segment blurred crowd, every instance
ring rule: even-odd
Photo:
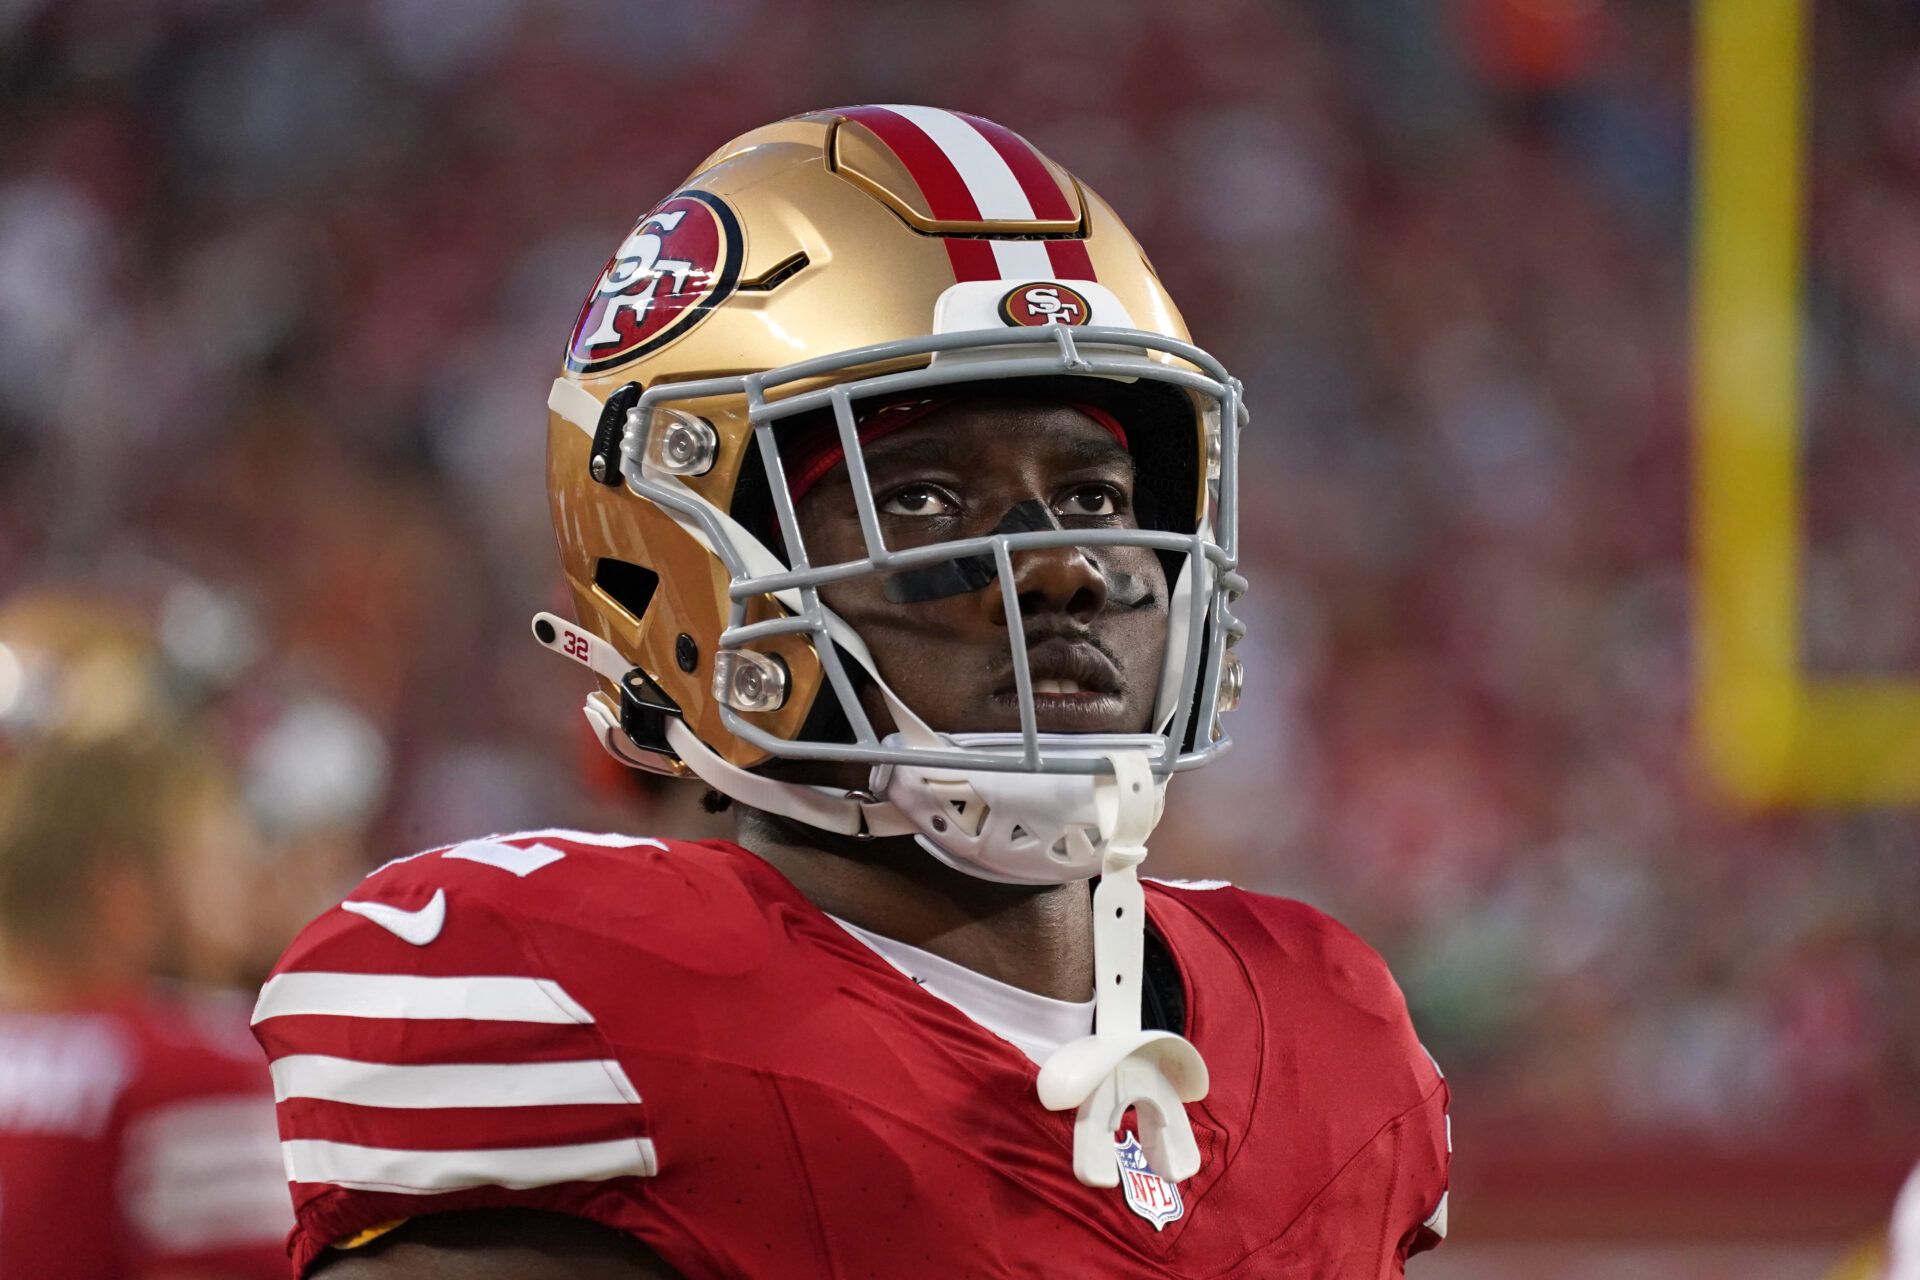
[[[1464,1107],[1601,1133],[1640,1128],[1755,1140],[1794,1130],[1920,1133],[1920,828],[1910,813],[1743,815],[1724,803],[1691,751],[1687,505],[1689,12],[1670,0],[1311,0],[930,5],[837,0],[460,0],[0,0],[0,592],[87,581],[147,612],[182,670],[198,672],[262,838],[253,883],[283,886],[269,936],[385,857],[480,832],[560,825],[692,833],[698,798],[607,773],[583,733],[578,675],[527,639],[533,611],[563,607],[543,493],[544,397],[577,305],[619,235],[717,143],[765,119],[847,101],[931,101],[999,119],[1075,170],[1129,218],[1202,342],[1248,382],[1249,689],[1229,761],[1179,784],[1153,854],[1162,875],[1220,875],[1327,907],[1387,952]],[[1816,30],[1806,648],[1816,666],[1900,674],[1920,659],[1911,397],[1920,362],[1920,15],[1893,0],[1822,0]]]

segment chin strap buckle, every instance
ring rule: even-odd
[[[619,651],[602,637],[556,615],[542,611],[532,619],[532,630],[537,643],[588,668],[620,691],[617,705],[601,690],[590,694],[583,709],[597,741],[616,759],[630,767],[673,776],[687,776],[689,772],[667,740],[667,725],[681,719],[680,708],[639,667],[630,667]]]
[[[683,718],[680,707],[652,681],[641,668],[635,667],[626,673],[620,683],[620,725],[626,737],[643,751],[679,759],[667,738],[667,722]]]
[[[1098,791],[1099,822],[1105,841],[1100,882],[1093,895],[1096,990],[1095,1034],[1063,1045],[1043,1063],[1038,1082],[1039,1100],[1050,1110],[1076,1109],[1073,1165],[1076,1178],[1088,1186],[1113,1187],[1120,1179],[1113,1138],[1129,1109],[1135,1110],[1142,1149],[1156,1174],[1178,1183],[1197,1173],[1201,1157],[1184,1104],[1205,1098],[1209,1086],[1208,1071],[1196,1048],[1182,1037],[1166,1031],[1142,1031],[1140,1021],[1145,909],[1137,868],[1146,855],[1146,840],[1158,819],[1161,799],[1144,752],[1111,752],[1112,782]]]

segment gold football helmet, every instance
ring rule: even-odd
[[[777,426],[807,413],[836,413],[850,458],[859,457],[851,426],[857,404],[931,385],[1010,379],[1087,379],[1073,395],[1112,405],[1136,443],[1144,485],[1157,488],[1158,528],[1133,534],[1171,560],[1183,587],[1161,698],[1161,734],[1179,748],[1155,759],[1159,776],[1209,760],[1228,744],[1215,719],[1237,696],[1239,677],[1227,600],[1243,585],[1235,574],[1233,461],[1240,386],[1197,347],[1138,245],[1106,204],[1016,135],[983,119],[922,107],[862,107],[806,114],[753,131],[723,146],[627,234],[582,307],[550,405],[548,472],[553,521],[579,625],[546,616],[535,625],[542,642],[592,666],[606,682],[588,710],[603,743],[631,765],[696,774],[732,794],[743,770],[774,756],[914,764],[906,752],[954,753],[932,739],[886,748],[859,710],[841,658],[859,646],[819,605],[813,588],[848,573],[898,570],[910,561],[998,554],[989,542],[890,554],[880,545],[856,565],[808,566],[781,475]],[[839,699],[857,742],[808,742],[801,732],[823,691]],[[997,536],[1006,551],[1087,540],[1039,530]],[[972,767],[1034,769],[1031,728],[1020,752],[966,762]],[[836,830],[861,815],[834,809]]]
[[[159,739],[183,717],[161,648],[139,611],[101,592],[25,591],[0,601],[0,757],[45,746],[85,747],[112,740],[144,736]]]
[[[1153,1167],[1178,1180],[1199,1167],[1182,1103],[1205,1095],[1206,1066],[1180,1036],[1140,1030],[1142,892],[1135,872],[1171,774],[1213,760],[1229,745],[1218,719],[1239,697],[1236,476],[1241,387],[1189,334],[1139,246],[1105,203],[1014,133],[980,118],[919,106],[863,106],[796,116],[728,142],[631,229],[586,298],[550,397],[549,480],[553,521],[579,620],[536,616],[535,637],[600,676],[586,713],[607,749],[632,765],[695,776],[744,803],[846,836],[908,835],[948,865],[987,879],[1036,885],[1100,877],[1094,901],[1098,1033],[1063,1047],[1043,1066],[1038,1089],[1046,1107],[1077,1110],[1074,1171],[1093,1186],[1117,1183],[1111,1134],[1133,1107]],[[1141,528],[1066,528],[1009,517],[991,534],[902,549],[886,546],[861,451],[863,421],[929,389],[1012,385],[1085,408],[1125,442],[1136,463]],[[1150,733],[1097,735],[1039,733],[1012,557],[1066,546],[1151,548],[1169,570],[1169,631]],[[997,589],[1003,597],[1022,730],[1005,734],[947,733],[927,724],[889,689],[858,634],[819,600],[822,585],[871,573],[924,598]],[[867,553],[843,564],[813,565],[796,521],[785,446],[838,435]],[[851,791],[775,780],[752,769],[772,757],[869,765],[869,787]],[[883,739],[862,709],[853,668],[883,697],[894,725]]]

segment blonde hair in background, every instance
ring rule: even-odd
[[[219,774],[206,752],[188,737],[158,732],[82,745],[49,745],[17,758],[0,771],[0,943],[51,957],[89,947],[86,929],[90,897],[104,876],[131,871],[150,876],[158,888],[169,875],[168,860],[182,823],[219,783]]]

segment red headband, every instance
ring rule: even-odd
[[[796,505],[844,456],[836,423],[828,422],[802,432],[782,446],[782,460],[791,496]],[[898,401],[873,408],[858,419],[857,437],[862,447],[915,423],[936,410],[954,402],[954,397],[935,397],[930,399]],[[1079,411],[1109,432],[1123,449],[1129,446],[1124,428],[1109,412],[1089,404],[1071,401],[1066,406]]]

